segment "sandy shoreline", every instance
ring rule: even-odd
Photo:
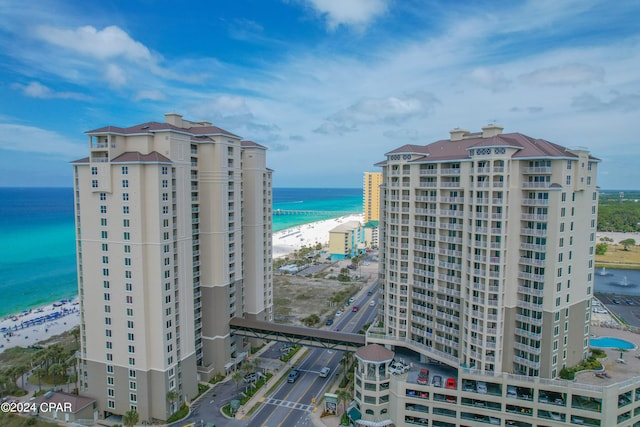
[[[0,352],[17,346],[28,347],[71,329],[79,324],[80,317],[79,306],[76,298],[62,300],[36,308],[25,310],[17,314],[4,316],[0,322]]]
[[[27,347],[69,330],[78,325],[80,319],[79,306],[75,297],[70,299],[59,301],[11,315],[6,316],[0,320],[0,353],[6,349],[18,346]],[[314,222],[282,230],[273,234],[272,247],[273,259],[283,257],[305,246],[314,246],[319,243],[325,246],[328,242],[330,230],[339,225],[349,221],[363,221],[363,214],[346,216]],[[597,241],[604,237],[610,238],[616,243],[629,238],[635,239],[640,243],[640,233],[621,233],[606,232],[597,234]]]
[[[0,321],[0,353],[9,348],[20,346],[28,347],[45,340],[53,336],[61,334],[80,324],[79,306],[76,297],[53,302],[45,305],[2,317]],[[314,222],[282,230],[273,234],[273,258],[283,257],[305,246],[314,246],[319,243],[323,245],[327,245],[329,238],[329,231],[338,225],[350,221],[363,221],[363,215],[350,215],[337,218]]]

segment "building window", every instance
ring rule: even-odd
[[[100,208],[100,213],[102,214],[106,214],[107,212],[107,206],[105,205],[101,205]]]
[[[128,232],[124,232],[123,237],[123,239],[127,241],[130,240],[130,233]]]
[[[129,378],[136,378],[136,371],[131,369],[129,369]]]
[[[162,196],[162,200],[164,201],[168,201],[168,193],[163,193]]]
[[[162,188],[168,188],[168,180],[162,180]]]
[[[132,291],[132,284],[130,283],[125,283],[125,287],[126,291]]]
[[[161,169],[162,176],[163,175],[167,175],[168,173],[168,168],[167,166],[163,166]]]
[[[129,245],[124,245],[124,253],[131,253],[131,246]]]
[[[169,212],[169,207],[167,206],[163,206],[162,209],[162,213],[164,214],[168,214]]]
[[[129,345],[128,348],[128,352],[131,353],[135,353],[135,347],[133,345]]]
[[[103,276],[109,276],[109,269],[107,268],[103,268],[102,272],[103,274]]]
[[[126,303],[131,304],[133,303],[133,297],[131,295],[127,295],[126,298]]]
[[[130,279],[132,278],[132,272],[128,270],[126,270],[125,273],[125,278]]]
[[[129,214],[129,206],[123,206],[123,214]]]
[[[115,401],[111,400],[108,400],[108,408],[111,409],[115,409]]]
[[[131,258],[125,258],[124,261],[124,265],[127,266],[131,266]]]
[[[99,197],[101,201],[105,201],[106,199],[106,193],[100,193],[100,196]]]
[[[567,168],[569,171],[572,167],[572,162],[573,161],[569,160],[567,162]]]
[[[126,166],[122,166],[121,171],[122,171],[122,175],[128,175],[128,167]]]
[[[129,186],[129,181],[127,179],[123,179],[122,182],[122,188],[128,188]]]
[[[95,180],[95,179],[91,181],[91,184],[92,188],[98,188],[98,180]]]
[[[123,193],[122,198],[123,201],[128,201],[129,199],[129,194],[127,193]]]

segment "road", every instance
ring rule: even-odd
[[[268,427],[287,426],[306,427],[314,426],[310,416],[314,409],[313,398],[317,403],[321,400],[328,386],[339,372],[339,364],[344,352],[319,348],[310,348],[308,355],[297,363],[296,368],[300,371],[300,375],[295,383],[287,383],[286,378],[270,396],[266,396],[265,400],[249,420],[229,420],[220,415],[220,408],[238,396],[238,390],[233,380],[217,385],[206,393],[205,397],[201,399],[190,416],[186,419],[171,425],[171,427],[180,427],[194,423],[194,427],[198,427],[207,423],[213,423],[217,426],[231,426]],[[365,293],[354,302],[341,317],[336,317],[332,329],[347,332],[357,332],[367,323],[371,322],[376,318],[378,307],[369,305],[371,301],[377,301],[377,281],[368,288],[372,295]],[[260,358],[277,357],[282,344],[276,344]],[[332,370],[328,378],[320,378],[319,371],[326,366]],[[361,308],[356,312],[351,311],[355,304]],[[317,411],[323,411],[320,406]]]
[[[311,348],[307,356],[299,362],[296,368],[302,373],[294,384],[283,382],[273,394],[267,397],[261,407],[251,418],[247,426],[252,427],[264,427],[289,426],[304,427],[313,425],[310,416],[314,409],[313,398],[316,402],[320,401],[334,376],[338,374],[338,368],[343,352],[316,348]],[[371,288],[372,295],[365,295],[357,299],[349,308],[357,305],[362,308],[356,312],[347,311],[334,322],[332,329],[348,332],[357,332],[367,323],[376,318],[377,306],[369,306],[371,300],[376,301],[377,282]],[[322,378],[318,375],[320,370],[326,366],[332,370],[328,378]],[[322,411],[320,407],[316,410]]]

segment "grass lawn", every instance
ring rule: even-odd
[[[622,245],[609,245],[607,251],[604,255],[595,255],[596,268],[600,268],[604,267],[609,268],[640,269],[640,246],[630,246],[626,252]]]

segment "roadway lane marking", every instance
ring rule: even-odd
[[[279,399],[271,398],[266,398],[264,403],[282,407],[299,410],[310,413],[313,412],[314,405],[308,405],[297,402],[283,400]]]

